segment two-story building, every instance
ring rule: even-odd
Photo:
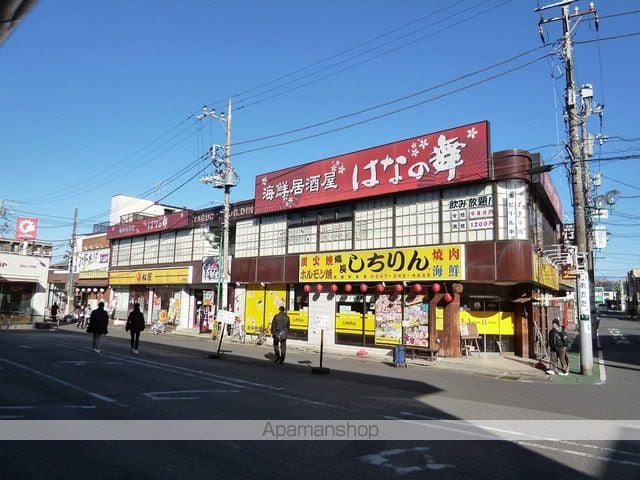
[[[243,317],[247,331],[267,328],[278,307],[284,304],[292,320],[293,338],[317,344],[323,331],[324,343],[386,348],[403,343],[438,349],[445,356],[461,355],[461,325],[474,322],[481,337],[480,347],[483,352],[511,351],[529,357],[534,323],[546,328],[546,307],[537,299],[559,295],[558,270],[541,255],[545,247],[560,242],[561,205],[548,173],[540,173],[540,156],[519,150],[489,152],[489,122],[478,122],[256,176],[254,218],[237,221],[235,226],[231,282],[235,311]]]

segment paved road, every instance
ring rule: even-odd
[[[117,330],[105,338],[101,355],[90,350],[90,336],[75,331],[2,333],[0,339],[0,426],[6,433],[10,421],[31,420],[27,428],[48,429],[43,420],[64,420],[70,432],[65,438],[84,437],[85,424],[73,420],[113,420],[95,428],[100,431],[118,426],[115,436],[122,439],[121,421],[130,421],[133,438],[156,423],[133,423],[138,420],[174,420],[175,436],[156,441],[38,441],[4,442],[0,446],[3,478],[202,478],[207,475],[223,478],[322,478],[337,476],[356,478],[514,478],[517,474],[525,478],[640,478],[640,447],[638,442],[604,441],[391,441],[205,441],[175,440],[191,427],[186,421],[233,420],[253,420],[318,420],[382,422],[393,418],[408,421],[439,419],[503,419],[568,420],[588,418],[638,419],[636,398],[625,398],[625,393],[637,393],[638,361],[632,358],[638,348],[637,323],[605,317],[601,326],[601,342],[611,363],[605,385],[561,385],[510,381],[425,368],[396,369],[377,361],[334,356],[324,359],[332,374],[311,375],[309,364],[317,365],[316,353],[290,352],[285,365],[273,365],[269,348],[234,344],[224,361],[207,358],[213,344],[198,339],[144,336],[139,355],[130,354],[127,341]],[[602,329],[617,329],[631,344],[614,340],[620,335],[604,335]],[[193,436],[204,428],[196,422]]]

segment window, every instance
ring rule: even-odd
[[[285,244],[287,224],[286,215],[277,215],[279,216],[265,217],[263,218],[260,226],[260,256],[277,255],[283,255],[285,252]]]
[[[528,219],[528,206],[527,187],[525,182],[521,180],[510,180],[508,181],[498,182],[498,206],[499,238],[501,240],[521,239],[525,240],[529,238],[527,225]]]
[[[355,250],[368,249],[387,248],[392,247],[393,235],[393,210],[392,199],[382,199],[373,201],[359,202],[354,214],[355,234]]]
[[[144,264],[152,264],[157,263],[158,259],[159,243],[159,234],[154,234],[150,235],[147,235],[145,242],[144,259]]]
[[[350,250],[353,248],[352,233],[352,221],[345,221],[343,222],[338,222],[324,223],[320,225],[319,251],[344,250]]]
[[[114,240],[111,245],[111,253],[110,258],[111,266],[116,267],[114,266],[119,266],[118,261],[120,240]]]
[[[396,207],[396,246],[401,247],[420,245],[434,245],[440,243],[439,210],[439,192],[432,192],[430,193],[424,193],[405,195],[397,199]]]
[[[260,229],[258,218],[253,218],[236,222],[235,250],[235,254],[237,258],[246,257],[254,257],[258,255],[258,244]]]
[[[158,263],[170,263],[174,262],[175,246],[175,231],[161,233],[160,235],[159,248]]]
[[[494,236],[494,202],[491,184],[446,189],[443,193],[442,206],[442,237],[443,243],[458,243],[493,240]]]
[[[288,253],[308,253],[317,251],[317,225],[310,225],[302,226],[304,225],[289,227],[288,230]]]
[[[178,262],[190,261],[192,257],[193,242],[193,238],[194,230],[190,229],[184,230],[179,230],[176,235],[175,257],[175,261]]]
[[[126,266],[130,265],[131,245],[131,238],[120,239],[120,243],[118,251],[117,262],[117,266]]]
[[[145,239],[142,235],[141,237],[136,237],[132,239],[130,265],[139,265],[143,264],[144,256],[144,251]]]

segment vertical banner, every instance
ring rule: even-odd
[[[37,228],[38,220],[37,218],[17,217],[16,222],[16,239],[23,240],[35,240],[37,237]]]
[[[400,345],[402,342],[402,303],[400,295],[391,296],[382,294],[378,298],[375,303],[375,343],[378,345]]]
[[[428,320],[429,306],[427,296],[423,295],[417,295],[412,297],[408,297],[405,304],[403,325],[404,329],[404,341],[405,345],[429,347]]]

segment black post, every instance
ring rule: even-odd
[[[318,367],[312,367],[312,373],[319,374],[328,374],[331,370],[322,366],[323,362],[323,345],[324,329],[322,329],[321,332],[320,353],[320,366]]]

